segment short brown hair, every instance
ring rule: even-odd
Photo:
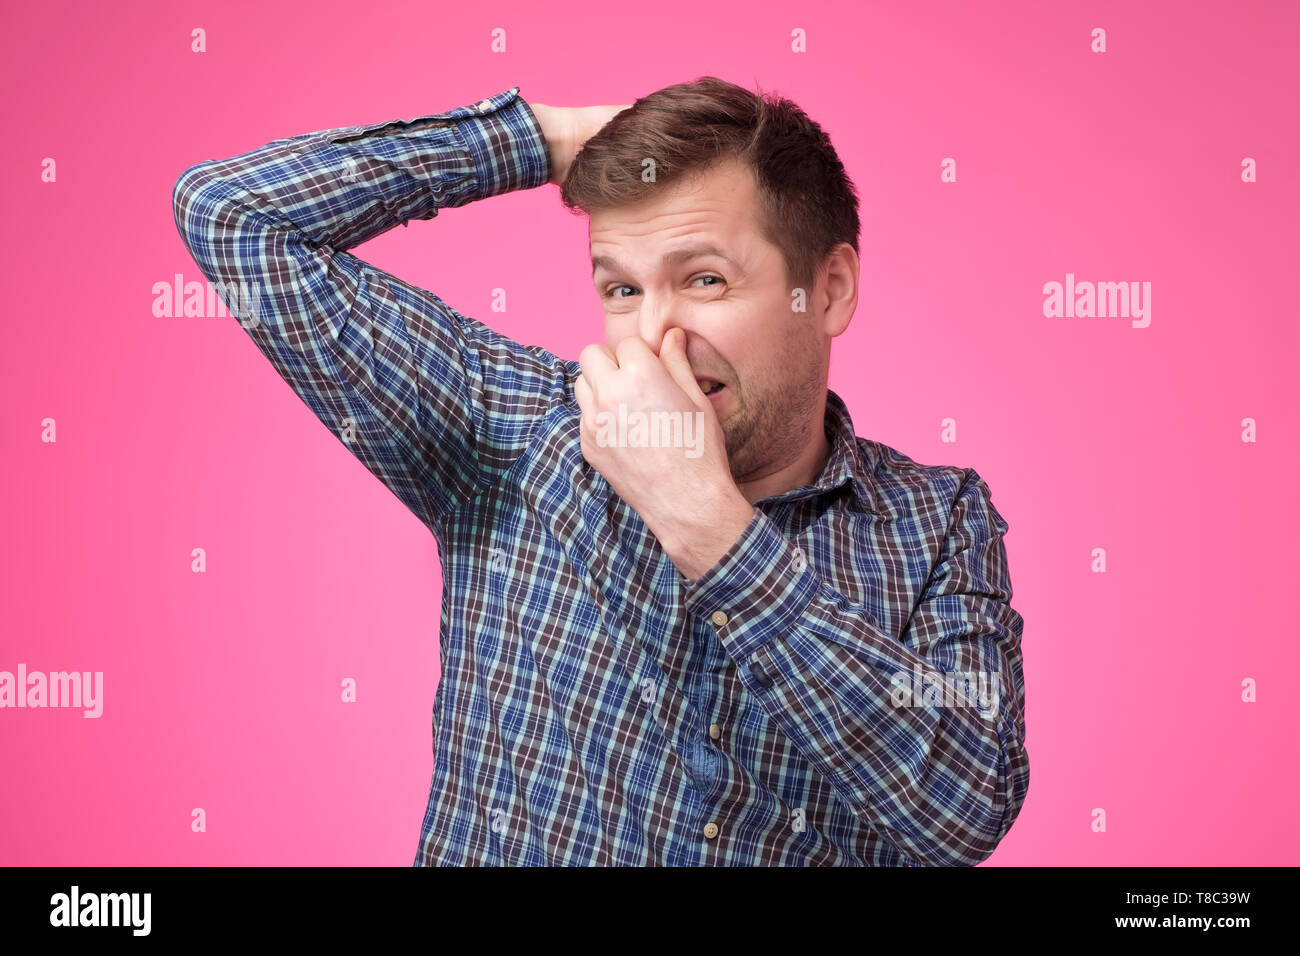
[[[658,186],[732,157],[742,160],[754,174],[761,200],[758,221],[763,235],[782,252],[791,283],[810,290],[818,271],[835,245],[847,241],[858,252],[859,219],[857,191],[824,131],[790,99],[748,90],[710,75],[691,82],[671,85],[636,100],[631,107],[620,112],[584,144],[571,165],[561,189],[562,203],[571,210],[585,212],[628,204],[647,198]],[[642,181],[643,159],[654,160],[654,182]]]

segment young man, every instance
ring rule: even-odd
[[[524,102],[517,87],[443,114],[283,138],[245,155],[188,168],[174,187],[175,222],[202,272],[229,291],[246,332],[303,401],[436,535],[442,560],[441,677],[433,708],[434,774],[415,864],[973,865],[987,858],[1018,816],[1028,785],[1020,638],[1002,538],[1008,529],[975,470],[918,464],[889,446],[856,437],[845,405],[827,386],[830,340],[847,328],[858,299],[858,198],[825,134],[792,103],[707,77],[645,96],[630,107],[557,108]],[[576,362],[505,338],[429,293],[377,269],[345,251],[393,227],[489,196],[554,183],[567,206],[589,213],[593,279],[605,313],[605,344],[588,346]]]

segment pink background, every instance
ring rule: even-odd
[[[1243,3],[573,4],[547,17],[536,3],[60,3],[12,6],[0,45],[5,94],[3,259],[9,298],[3,325],[0,669],[104,671],[104,716],[92,721],[76,710],[0,710],[0,864],[411,864],[433,768],[429,721],[436,684],[440,569],[434,539],[282,383],[233,318],[154,318],[152,284],[200,276],[172,224],[171,190],[182,169],[293,134],[447,111],[517,85],[526,100],[557,105],[618,103],[706,73],[790,95],[829,131],[862,195],[862,287],[856,320],[834,348],[830,385],[846,399],[859,432],[927,463],[976,467],[1005,518],[1016,608],[1023,614],[1031,786],[1022,814],[990,864],[1300,864],[1295,816],[1297,702],[1291,657],[1298,524],[1295,277],[1297,256],[1296,4]],[[586,228],[548,186],[445,212],[357,248],[362,258],[425,287],[512,337],[571,358],[604,335],[586,253]],[[1044,318],[1042,285],[1066,276],[1153,283],[1150,328],[1122,319]],[[508,288],[509,313],[490,312],[492,288]],[[1107,29],[1108,53],[1089,52],[1093,27]],[[357,679],[358,703],[340,702],[342,678]],[[958,161],[957,183],[939,182],[942,158]],[[507,53],[490,52],[492,28],[507,29]],[[207,53],[189,51],[193,27],[207,30]],[[190,571],[193,547],[207,549],[207,573]],[[1240,162],[1257,160],[1259,182],[1241,182]],[[40,441],[43,418],[57,420],[57,444]],[[790,52],[793,28],[807,30],[807,53]],[[1245,677],[1258,681],[1258,703],[1240,701]],[[207,832],[190,832],[193,807],[206,809]],[[43,158],[57,160],[57,183],[40,181]],[[1090,570],[1095,547],[1107,549],[1107,573]],[[1245,417],[1258,422],[1258,442],[1240,440]],[[957,444],[939,438],[947,417],[957,419]],[[1090,828],[1096,807],[1107,810],[1107,832]]]

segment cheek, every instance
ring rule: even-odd
[[[607,313],[604,324],[605,336],[605,344],[611,349],[615,348],[624,339],[630,336],[638,334],[635,318],[626,314],[614,315]]]

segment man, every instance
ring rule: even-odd
[[[844,402],[826,388],[830,340],[846,328],[858,301],[858,198],[825,134],[792,103],[707,77],[645,96],[630,107],[558,108],[524,102],[517,87],[443,114],[283,138],[245,155],[188,168],[174,187],[175,222],[202,272],[225,289],[256,290],[239,315],[249,335],[302,400],[436,535],[443,566],[442,675],[433,708],[434,774],[415,864],[973,865],[987,858],[1017,817],[1028,786],[1020,639],[1002,539],[1008,528],[973,469],[920,465],[889,446],[856,437]],[[442,301],[344,251],[400,224],[507,191],[559,184],[565,204],[588,213],[593,277],[605,313],[605,340],[571,361],[503,337]]]

